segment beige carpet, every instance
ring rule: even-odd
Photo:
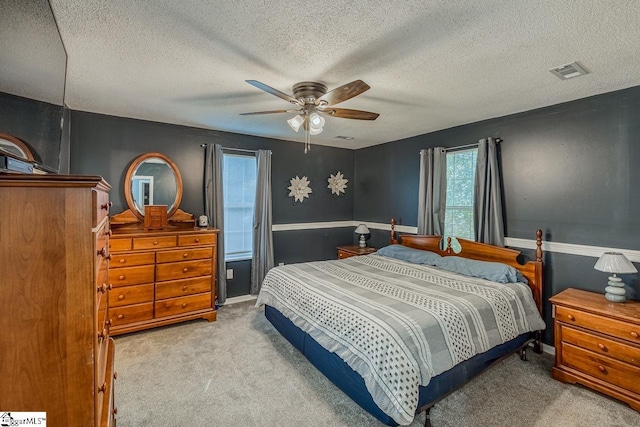
[[[362,410],[320,373],[271,326],[260,309],[253,308],[253,301],[222,307],[215,322],[197,321],[128,335],[116,338],[116,368],[118,372],[115,393],[119,427],[228,426],[264,427],[281,426],[350,426],[381,426],[379,422]],[[551,379],[549,372],[554,360],[548,355],[536,355],[530,352],[530,361],[524,362],[513,356],[500,363],[436,405],[431,412],[433,427],[494,426],[640,426],[640,415],[625,405],[579,386],[562,384]],[[421,413],[411,426],[423,426],[425,416]]]

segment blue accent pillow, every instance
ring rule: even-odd
[[[376,250],[378,255],[394,258],[408,262],[419,264],[434,265],[435,260],[441,258],[441,255],[429,251],[412,248],[398,244],[394,244]]]
[[[528,283],[525,277],[515,268],[502,263],[473,260],[455,256],[448,256],[435,260],[434,266],[441,269],[473,277],[481,278],[500,283]]]

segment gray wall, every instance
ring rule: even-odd
[[[63,112],[63,107],[48,103],[0,92],[0,133],[8,134],[20,138],[30,147],[36,160],[58,171],[59,163],[61,132],[61,120]]]
[[[353,190],[339,196],[331,195],[331,190],[327,188],[327,178],[340,170],[352,184],[354,151],[331,147],[313,146],[309,154],[304,154],[303,144],[293,142],[131,119],[77,111],[71,111],[71,173],[102,175],[112,186],[111,198],[114,205],[111,212],[117,213],[127,208],[124,196],[124,178],[129,165],[139,155],[148,152],[159,152],[166,155],[175,162],[181,172],[184,188],[181,209],[198,216],[204,213],[203,177],[204,173],[204,150],[200,144],[217,143],[229,148],[268,149],[272,151],[273,224],[352,220],[353,216]],[[352,243],[352,230],[343,228],[319,232],[315,230],[274,233],[274,248],[275,262],[296,262],[335,258],[337,245]],[[228,296],[249,294],[250,262],[233,262],[226,267],[234,269],[234,281],[229,281]],[[302,203],[293,201],[288,195],[289,180],[296,175],[309,177],[313,194]]]
[[[507,237],[535,239],[535,230],[541,228],[547,241],[640,250],[640,155],[640,86],[545,108],[457,127],[359,150],[355,154],[355,178],[356,186],[354,218],[384,223],[394,216],[402,225],[417,226],[417,214],[419,165],[419,149],[438,146],[450,147],[473,143],[488,135],[504,139],[500,146],[504,192],[504,206]],[[607,274],[593,270],[596,258],[554,253],[546,253],[545,258],[545,292],[546,298],[571,286],[602,293],[607,280]],[[374,232],[371,240],[374,247],[388,242],[388,233]],[[625,282],[638,289],[638,275],[626,275]],[[550,307],[547,302],[545,320],[551,325]],[[547,343],[551,336],[548,328]]]

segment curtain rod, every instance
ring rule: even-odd
[[[222,147],[223,151],[236,151],[241,152],[254,153],[254,154],[258,152],[258,150],[253,150],[237,148],[227,147]],[[206,148],[207,146],[207,144],[202,144],[200,145],[202,148]]]
[[[461,150],[468,148],[477,147],[479,143],[474,143],[470,144],[448,148],[444,148],[445,152]],[[495,143],[499,143],[503,141],[501,138],[494,138]]]

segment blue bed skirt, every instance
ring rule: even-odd
[[[339,388],[364,409],[383,423],[390,426],[399,425],[375,404],[365,385],[363,378],[346,364],[339,356],[326,350],[309,335],[296,326],[276,309],[265,304],[265,316],[282,335],[296,348],[320,371]],[[533,339],[533,333],[527,333],[476,356],[433,378],[427,386],[420,387],[418,409],[431,405],[461,386],[503,357],[517,351]]]

